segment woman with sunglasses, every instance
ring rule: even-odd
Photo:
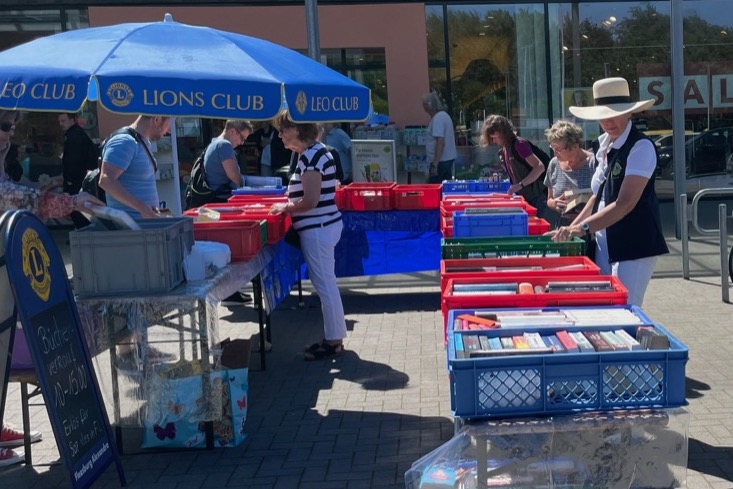
[[[16,124],[20,119],[20,114],[13,111],[0,111],[0,163],[2,167],[0,174],[0,211],[26,209],[37,215],[42,219],[63,217],[67,217],[73,210],[84,211],[90,205],[103,205],[105,204],[92,196],[83,192],[75,195],[47,192],[12,182],[5,171],[5,159],[11,147],[11,139],[14,135]]]
[[[581,191],[590,192],[591,181],[595,168],[595,155],[591,152],[583,149],[584,138],[583,131],[578,125],[566,120],[559,120],[545,131],[545,135],[555,155],[549,163],[545,177],[544,184],[548,190],[547,203],[548,207],[559,213],[558,227],[570,225],[582,209],[582,205],[574,205]],[[568,190],[575,193],[571,198],[566,197]]]

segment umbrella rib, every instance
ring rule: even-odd
[[[150,26],[150,24],[146,24],[148,25],[143,25],[136,29],[132,30],[125,34],[122,38],[118,40],[114,48],[110,49],[108,53],[93,71],[92,76],[96,77],[96,75],[99,70],[105,63],[116,51],[122,43],[132,35],[145,28]]]

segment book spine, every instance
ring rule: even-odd
[[[616,336],[614,332],[608,331],[603,331],[599,333],[603,339],[615,350],[628,349],[624,343]]]
[[[471,351],[479,350],[481,349],[480,345],[480,341],[477,335],[473,334],[464,334],[463,337],[464,349],[469,356]]]
[[[469,322],[469,323],[473,323],[482,326],[486,328],[496,328],[496,322],[490,319],[480,317],[472,315],[466,314],[458,315],[458,319],[465,320]]]
[[[575,341],[578,347],[581,352],[594,352],[596,351],[592,344],[588,340],[581,332],[571,332],[567,334],[569,334]]]
[[[513,341],[511,337],[501,337],[500,340],[501,345],[503,349],[515,349]]]
[[[619,339],[626,345],[629,350],[641,350],[641,346],[639,342],[624,330],[621,329],[614,331],[614,332]]]
[[[523,335],[528,344],[530,348],[535,349],[543,349],[547,347],[539,334],[540,333],[524,333]]]
[[[480,348],[483,350],[487,350],[491,349],[489,345],[489,342],[487,336],[483,335],[479,335]]]
[[[551,348],[556,352],[563,353],[567,351],[563,345],[559,340],[556,335],[550,335],[542,337],[543,341],[547,346]]]
[[[513,336],[512,339],[515,348],[518,349],[529,349],[530,347],[527,341],[524,337],[525,336]]]
[[[493,338],[489,338],[489,346],[491,350],[499,350],[503,349],[501,343],[500,339],[496,337],[491,337]]]
[[[567,331],[564,330],[556,332],[556,336],[561,344],[562,344],[566,351],[571,352],[578,352],[579,348],[577,344]]]
[[[454,341],[456,354],[456,358],[459,359],[466,358],[464,347],[463,338],[463,334],[454,333]]]
[[[598,331],[583,331],[582,333],[585,337],[591,344],[595,351],[599,352],[608,351],[613,351],[612,347],[609,343],[605,341]]]

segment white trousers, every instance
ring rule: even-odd
[[[596,234],[597,246],[595,260],[603,275],[613,275],[617,277],[626,288],[628,292],[628,303],[641,307],[649,283],[658,257],[656,256],[624,261],[609,263],[608,249],[605,235],[601,238],[600,233]]]
[[[328,226],[308,229],[299,233],[302,251],[307,265],[310,279],[321,301],[324,326],[324,339],[329,340],[340,340],[346,337],[347,332],[342,301],[336,279],[334,249],[340,239],[344,223],[340,221]]]

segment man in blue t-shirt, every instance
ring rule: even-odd
[[[125,131],[115,134],[105,143],[100,174],[99,186],[106,192],[107,206],[127,212],[133,219],[159,217],[158,207],[159,203],[155,176],[157,164],[151,150],[151,141],[158,141],[170,131],[170,118],[166,117],[140,115],[129,127],[130,131]]]
[[[204,154],[204,166],[207,185],[217,193],[221,193],[219,189],[229,187],[233,189],[242,186],[242,178],[234,149],[234,147],[242,145],[253,130],[251,123],[245,120],[226,120],[224,128],[220,135],[212,139]]]

